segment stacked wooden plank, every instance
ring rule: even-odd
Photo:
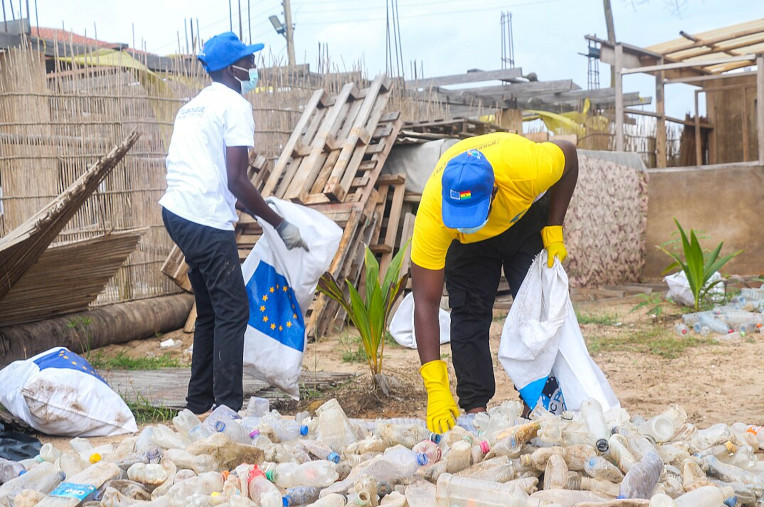
[[[349,82],[334,96],[329,96],[322,88],[316,91],[305,106],[304,111],[277,161],[270,167],[261,156],[249,161],[253,168],[252,181],[263,196],[272,196],[297,202],[320,211],[344,228],[338,251],[328,271],[339,280],[349,279],[356,284],[362,271],[365,247],[371,242],[378,220],[375,210],[378,200],[376,185],[383,165],[403,125],[398,112],[385,113],[392,80],[381,74],[367,88],[361,89]],[[309,337],[320,336],[330,330],[337,316],[338,306],[323,296],[318,296],[311,307],[307,325]],[[261,234],[260,228],[252,218],[243,213],[236,229],[240,258],[245,259]],[[181,252],[173,251],[163,267],[163,272],[182,285],[186,277]]]

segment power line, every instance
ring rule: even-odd
[[[501,8],[497,7],[487,7],[479,9],[464,9],[449,11],[429,11],[421,13],[405,15],[401,16],[402,19],[409,19],[423,17],[435,17],[467,13],[490,11]],[[337,19],[330,21],[301,22],[301,25],[332,25],[348,23],[372,21],[384,21],[386,17],[372,17],[366,18]],[[542,4],[571,2],[575,0],[540,0],[514,5],[517,6],[526,6]]]

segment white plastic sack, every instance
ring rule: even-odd
[[[249,298],[250,316],[245,334],[244,353],[244,370],[257,378],[277,387],[295,399],[299,399],[299,379],[306,340],[304,319],[320,277],[329,267],[337,251],[343,230],[330,219],[319,212],[291,202],[269,197],[266,202],[279,214],[300,229],[300,234],[311,251],[300,248],[288,250],[274,228],[262,219],[258,221],[264,233],[241,266]]]
[[[679,303],[685,306],[694,307],[694,298],[688,280],[683,270],[665,277],[664,280],[667,284],[669,289],[667,296]],[[722,300],[725,292],[723,283],[719,283],[710,289],[709,294],[712,301],[717,302]],[[718,271],[713,273],[706,284],[708,285],[723,279]]]
[[[417,349],[416,339],[414,329],[414,303],[413,292],[411,292],[404,297],[390,322],[389,331],[392,336],[397,343],[405,347],[413,349]],[[439,312],[440,344],[450,343],[450,313],[441,308]]]
[[[578,410],[582,401],[590,397],[597,399],[605,411],[620,405],[605,377],[589,355],[582,336],[569,295],[567,275],[558,259],[552,268],[547,268],[547,253],[543,249],[532,264],[515,298],[503,328],[498,356],[500,361],[527,404],[532,408],[540,401],[549,409],[550,397],[542,394],[550,374],[556,378],[564,399],[559,409]]]
[[[13,362],[0,371],[0,402],[17,418],[25,422],[38,431],[51,435],[74,437],[108,436],[137,432],[137,426],[132,412],[118,394],[112,390],[106,382],[85,359],[64,347],[55,347],[28,359]]]

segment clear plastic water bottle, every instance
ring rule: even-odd
[[[340,460],[340,455],[332,450],[330,447],[322,443],[308,439],[301,439],[298,444],[302,446],[311,454],[322,460],[327,460],[338,464]]]
[[[314,502],[318,500],[321,487],[301,486],[299,487],[288,488],[284,496],[284,505],[288,507],[313,504]]]
[[[178,432],[193,441],[199,440],[208,436],[211,434],[210,430],[206,428],[194,413],[187,409],[182,409],[172,420],[173,424]]]
[[[297,439],[301,436],[301,429],[300,425],[297,421],[289,419],[279,419],[271,422],[271,427],[274,435],[279,442],[290,442]]]
[[[704,326],[708,327],[712,332],[719,334],[726,334],[731,331],[730,327],[725,323],[719,319],[712,316],[706,313],[702,313],[698,318],[698,320],[694,325]]]
[[[26,469],[19,463],[15,461],[8,460],[4,458],[0,457],[0,485],[1,485],[19,476],[22,472],[26,473]]]
[[[181,505],[185,505],[189,497],[196,494],[207,496],[214,492],[221,492],[225,481],[219,472],[206,472],[194,477],[191,477],[180,481],[176,474],[175,483],[168,491],[167,494],[172,502]]]
[[[315,460],[299,464],[291,462],[289,463],[281,463],[268,467],[266,473],[266,477],[281,488],[291,488],[301,486],[326,487],[334,483],[339,477],[334,463],[326,460]]]
[[[331,399],[316,409],[318,420],[316,431],[318,440],[327,445],[335,452],[342,452],[345,447],[357,440],[351,424],[344,411],[336,399]]]
[[[674,505],[677,507],[717,507],[724,504],[725,500],[734,496],[733,490],[729,487],[719,488],[715,486],[703,486],[688,492],[674,499]]]
[[[245,416],[262,417],[269,413],[270,407],[269,400],[265,398],[261,398],[253,396],[249,399],[245,412]]]
[[[283,506],[283,498],[281,493],[275,485],[265,477],[265,474],[255,464],[249,471],[247,478],[249,497],[258,505],[262,507],[279,507]]]
[[[614,483],[620,483],[622,480],[624,475],[616,466],[601,456],[594,456],[584,463],[584,471],[591,477],[595,479],[604,480]]]
[[[472,434],[476,436],[478,435],[478,430],[474,425],[476,413],[471,413],[467,414],[462,414],[457,417],[456,421],[456,425],[468,431]]]
[[[168,427],[162,424],[157,424],[153,430],[153,444],[164,449],[183,449],[191,442],[189,438],[179,433],[172,430]]]
[[[161,484],[168,479],[169,475],[168,471],[161,464],[153,464],[135,463],[128,468],[127,475],[129,479],[149,486],[155,487]]]
[[[409,449],[398,447],[389,449],[383,454],[381,459],[390,463],[397,467],[405,477],[412,477],[418,468],[428,463],[428,459],[426,454],[422,452],[417,453]]]
[[[120,468],[114,463],[105,461],[100,461],[92,465],[71,477],[67,477],[65,481],[60,483],[54,490],[50,492],[49,496],[38,504],[41,507],[75,507],[90,497],[94,493],[105,483],[119,476],[122,472]]]
[[[608,440],[610,436],[610,432],[605,420],[601,404],[595,398],[590,398],[581,403],[580,411],[584,418],[591,438],[592,444],[601,452],[607,452],[609,447]]]
[[[249,435],[240,424],[241,419],[237,412],[225,405],[220,405],[204,420],[204,426],[211,432],[215,432],[224,433],[233,442],[247,444],[251,443],[251,439]]]
[[[0,505],[10,505],[14,497],[24,489],[31,489],[46,494],[53,490],[64,478],[64,474],[52,463],[44,462],[38,466],[0,485]]]
[[[659,480],[663,469],[663,462],[659,455],[655,452],[647,452],[645,456],[628,471],[621,483],[618,498],[634,498],[649,499]]]
[[[413,425],[401,425],[386,423],[378,423],[376,426],[376,433],[388,447],[400,445],[410,448],[423,440],[430,440],[438,444],[441,439],[441,435],[429,431],[428,429],[417,424]]]

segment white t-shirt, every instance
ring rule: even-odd
[[[235,207],[236,198],[228,189],[226,165],[226,147],[254,146],[254,122],[250,103],[235,91],[222,84],[214,82],[179,110],[175,120],[174,128],[166,160],[167,176],[167,190],[158,203],[171,212],[194,223],[225,230],[233,230],[237,219]]]

